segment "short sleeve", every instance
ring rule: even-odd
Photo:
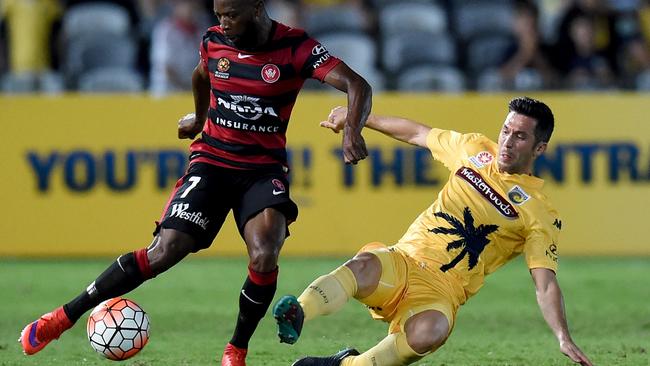
[[[463,134],[455,131],[432,128],[427,137],[426,143],[434,159],[438,160],[450,170],[455,170],[461,163],[461,159],[465,150],[465,145],[469,142],[483,135],[474,133],[470,134]]]
[[[325,47],[313,38],[306,38],[298,47],[295,54],[296,65],[298,70],[300,70],[300,74],[303,79],[313,78],[323,82],[326,75],[336,66],[341,62],[341,60],[331,55]]]
[[[208,52],[207,48],[208,40],[208,35],[206,32],[206,35],[204,35],[200,45],[199,46],[199,52],[200,62],[201,66],[206,73],[209,73],[208,64]]]
[[[546,268],[555,272],[557,271],[559,236],[559,230],[554,227],[550,219],[538,218],[532,225],[526,237],[526,241],[524,245],[524,252],[527,265],[529,269],[538,268]],[[545,221],[549,221],[547,224]]]

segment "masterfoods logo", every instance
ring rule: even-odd
[[[186,212],[190,205],[187,203],[176,203],[178,204],[173,204],[171,214],[170,212],[170,217],[176,217],[185,220],[189,221],[200,226],[202,229],[207,230],[207,226],[209,222],[208,218],[202,217],[202,212]]]
[[[467,182],[486,199],[504,216],[511,219],[518,218],[518,214],[510,203],[486,182],[483,179],[480,174],[470,168],[462,167],[455,174]]]

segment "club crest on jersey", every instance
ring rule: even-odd
[[[475,167],[480,168],[485,167],[483,166],[487,165],[492,162],[493,158],[494,158],[492,154],[486,151],[482,151],[475,156],[470,157],[469,160]]]
[[[230,67],[230,60],[224,57],[222,57],[218,59],[217,65],[217,69],[214,74],[215,78],[225,79],[229,79],[229,75],[230,76],[228,72]]]
[[[280,70],[277,65],[271,64],[267,64],[262,67],[261,74],[263,80],[267,83],[274,83],[279,80],[280,76]]]
[[[530,197],[522,188],[516,185],[507,193],[508,197],[511,202],[517,205],[521,205],[527,201]]]

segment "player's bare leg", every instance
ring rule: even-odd
[[[139,286],[145,281],[167,270],[180,261],[192,251],[196,241],[189,235],[173,229],[162,229],[150,246],[121,256],[113,263],[75,299],[27,325],[23,330],[19,339],[25,354],[32,355],[40,351],[53,340],[58,339],[64,331],[72,327],[77,320],[86,312],[105,300],[128,293]]]
[[[280,251],[286,236],[286,218],[281,212],[273,208],[267,208],[245,223],[244,238],[246,242],[249,258],[248,276],[241,290],[239,300],[239,313],[235,330],[232,338],[225,348],[222,358],[222,366],[244,366],[249,341],[262,317],[264,316],[270,305],[276,290],[278,270],[277,264]]]

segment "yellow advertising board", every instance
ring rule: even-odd
[[[78,256],[113,255],[149,245],[152,231],[175,182],[186,168],[188,140],[176,140],[177,118],[192,111],[192,96],[185,95],[163,99],[130,96],[0,97],[2,216],[0,220],[0,256]],[[350,255],[369,240],[394,244],[414,218],[431,203],[450,172],[432,159],[427,151],[391,140],[373,131],[364,132],[370,157],[356,166],[345,166],[340,157],[341,137],[317,126],[333,106],[345,103],[343,96],[302,94],[297,101],[288,132],[293,197],[301,211],[282,252],[286,255]],[[547,181],[545,189],[562,215],[561,253],[577,255],[650,255],[650,231],[646,222],[650,196],[650,95],[601,95],[537,94],[554,109],[557,126],[546,155],[539,159],[535,171]],[[505,116],[510,95],[383,95],[374,97],[373,112],[408,117],[433,126],[465,132],[481,132],[495,139]],[[245,249],[231,218],[206,254],[245,255]]]

